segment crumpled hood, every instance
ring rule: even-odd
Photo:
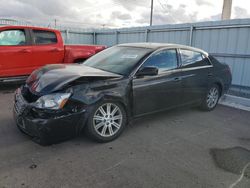
[[[116,78],[121,77],[121,75],[105,71],[87,66],[75,64],[70,65],[60,64],[56,64],[52,65],[48,65],[41,68],[33,72],[26,81],[26,83],[32,93],[37,93],[35,94],[43,95],[48,94],[61,89],[68,84],[74,81],[83,77],[85,77]]]

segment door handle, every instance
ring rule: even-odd
[[[27,49],[23,49],[18,52],[25,53],[30,53],[32,51]]]
[[[181,78],[179,77],[175,77],[174,80],[176,82],[181,81]]]

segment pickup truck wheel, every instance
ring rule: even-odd
[[[122,105],[116,102],[108,101],[106,101],[96,105],[90,114],[88,121],[86,126],[88,135],[95,140],[99,142],[107,142],[111,141],[115,139],[121,134],[125,127],[127,120],[126,113]]]
[[[215,84],[213,85],[209,88],[205,97],[202,102],[201,107],[202,110],[209,111],[213,110],[216,106],[219,100],[220,96],[220,90],[218,86],[218,85]]]

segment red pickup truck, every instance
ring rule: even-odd
[[[60,31],[52,29],[35,27],[21,26],[2,26],[0,29],[0,82],[13,81],[21,79],[30,74],[34,70],[38,68],[47,64],[57,64],[62,63],[66,64],[71,63],[78,63],[86,59],[102,50],[106,48],[105,46],[89,45],[64,45],[62,37]]]

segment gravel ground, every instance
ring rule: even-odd
[[[250,187],[250,112],[243,111],[219,105],[213,112],[203,112],[193,108],[185,108],[159,113],[136,120],[128,126],[120,138],[110,143],[103,144],[95,143],[82,136],[55,145],[44,147],[32,142],[30,138],[18,131],[12,118],[12,107],[13,91],[16,86],[11,86],[1,86],[0,97],[0,188],[5,187],[9,188],[36,187],[40,188],[60,187],[64,188],[73,187],[98,187],[102,188],[121,187],[155,188],[162,187],[188,187],[192,188],[199,187]]]

